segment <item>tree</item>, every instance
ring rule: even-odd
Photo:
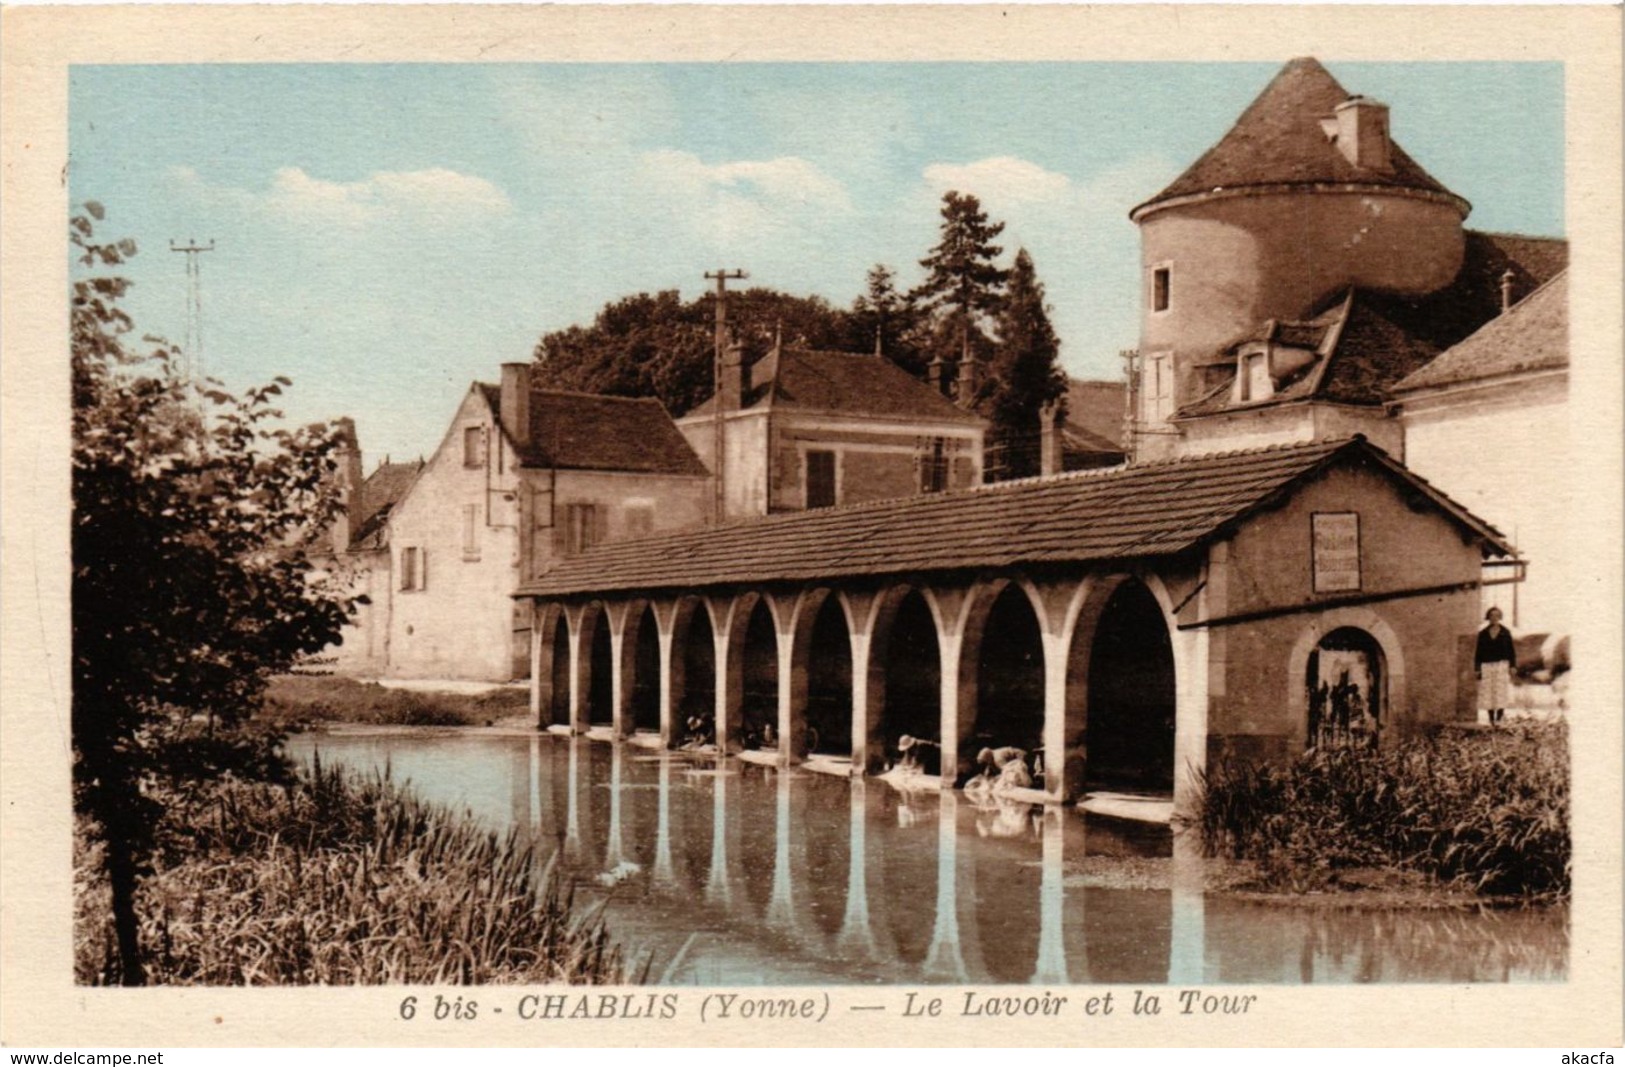
[[[919,264],[929,272],[925,281],[911,294],[920,309],[930,316],[933,326],[932,354],[952,363],[967,351],[981,359],[989,342],[983,326],[998,310],[1008,272],[995,264],[1004,249],[992,243],[1004,230],[1004,223],[991,223],[976,196],[951,190],[944,195],[941,211],[941,240]]]
[[[658,397],[674,416],[681,416],[711,396],[714,389],[713,374],[715,294],[709,292],[685,303],[674,289],[652,295],[642,293],[605,304],[589,327],[574,326],[544,334],[534,349],[539,381],[547,385],[609,395]],[[853,332],[851,314],[818,297],[801,297],[759,287],[728,294],[728,317],[734,333],[744,347],[747,361],[765,355],[781,337],[786,347],[847,348]]]
[[[921,315],[907,295],[897,289],[895,271],[883,264],[876,264],[867,272],[865,292],[855,299],[850,317],[851,331],[846,347],[854,352],[872,349],[878,340],[880,351],[885,357],[918,377],[925,376],[928,357],[923,348],[919,334]]]
[[[155,337],[132,344],[133,322],[119,305],[131,284],[115,270],[137,251],[133,240],[98,243],[93,225],[104,217],[100,205],[90,201],[71,219],[70,238],[80,270],[74,283],[71,317],[73,404],[72,567],[74,803],[76,812],[102,847],[101,862],[110,886],[121,982],[140,985],[144,978],[137,912],[137,883],[149,871],[158,819],[174,783],[229,774],[262,774],[275,768],[265,751],[226,735],[258,708],[268,676],[335,642],[356,601],[319,580],[304,550],[336,506],[336,433],[326,424],[284,429],[272,400],[290,382],[281,378],[236,398],[213,385],[194,387],[176,371],[179,352]]]
[[[1024,248],[1018,251],[997,316],[997,349],[992,378],[993,385],[987,408],[991,423],[989,472],[1003,478],[1030,476],[1039,472],[1040,417],[1045,405],[1061,401],[1063,416],[1068,380],[1059,363],[1059,341],[1050,322],[1043,285],[1038,279],[1030,256]]]

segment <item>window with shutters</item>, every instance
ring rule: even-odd
[[[468,504],[463,507],[462,520],[462,556],[465,561],[476,561],[480,559],[481,553],[479,539],[479,510],[477,504]]]
[[[564,506],[561,530],[562,542],[560,546],[562,554],[572,556],[584,552],[604,539],[604,513],[598,505],[589,503],[571,503]]]
[[[836,468],[835,452],[826,450],[809,450],[806,454],[806,508],[833,507],[837,503]]]

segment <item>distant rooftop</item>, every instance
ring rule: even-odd
[[[705,476],[709,473],[657,399],[616,397],[560,390],[532,390],[530,397],[530,441],[516,444],[524,466],[571,470],[620,471],[655,474]],[[492,412],[500,415],[500,386],[479,383]]]
[[[882,356],[821,350],[788,348],[762,357],[747,369],[749,386],[742,395],[741,410],[790,409],[850,416],[979,423],[981,418],[956,406],[950,399]],[[714,396],[692,410],[685,418],[708,415],[716,408]]]
[[[1569,361],[1567,272],[1562,273],[1469,337],[1393,386],[1397,393],[1488,379],[1526,371],[1566,367]]]

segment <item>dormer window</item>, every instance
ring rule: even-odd
[[[1238,359],[1234,399],[1238,402],[1250,402],[1268,399],[1273,395],[1274,385],[1271,373],[1269,353],[1267,349],[1240,352]]]

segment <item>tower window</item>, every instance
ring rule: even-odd
[[[1152,309],[1155,313],[1168,310],[1170,302],[1170,267],[1158,267],[1153,270],[1152,279]]]

